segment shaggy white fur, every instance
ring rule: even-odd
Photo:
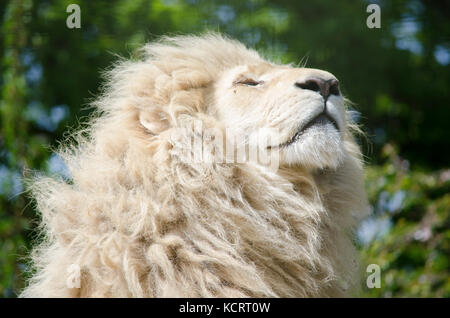
[[[230,127],[251,133],[254,128],[275,127],[281,129],[280,142],[288,139],[297,128],[325,106],[322,97],[316,92],[295,87],[294,82],[312,74],[332,78],[326,72],[270,63],[239,43],[216,34],[208,34],[199,37],[187,36],[164,38],[143,48],[143,58],[137,61],[123,60],[107,73],[107,82],[103,94],[94,104],[99,111],[88,127],[80,131],[72,143],[66,142],[60,152],[71,172],[71,181],[41,176],[34,179],[31,186],[42,220],[43,241],[32,254],[35,271],[21,297],[291,297],[346,296],[357,290],[359,283],[358,257],[352,242],[352,230],[367,210],[360,151],[352,136],[342,97],[332,95],[325,104],[341,128],[315,126],[291,147],[272,147],[281,153],[280,166],[275,173],[254,162],[239,163],[189,162],[181,150],[197,135],[193,123],[200,120],[203,128],[223,129]],[[68,285],[68,270],[74,264],[80,268],[80,289]],[[203,147],[206,152],[214,148]]]

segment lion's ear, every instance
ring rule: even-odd
[[[150,133],[155,135],[159,134],[163,131],[168,129],[169,125],[166,114],[160,110],[154,110],[150,111],[141,111],[139,115],[139,121],[143,128],[144,128]]]

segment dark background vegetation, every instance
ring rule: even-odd
[[[364,266],[373,263],[381,266],[381,289],[363,289],[363,297],[450,297],[449,263],[450,249],[450,165],[449,121],[450,109],[449,91],[450,77],[450,1],[405,0],[383,1],[341,0],[287,1],[254,0],[250,1],[162,0],[105,1],[79,0],[58,1],[2,0],[0,6],[0,297],[15,297],[24,284],[24,273],[27,268],[26,256],[36,235],[34,231],[38,217],[33,204],[24,192],[23,175],[33,170],[69,176],[60,158],[50,153],[68,129],[77,126],[90,111],[85,105],[97,94],[101,81],[99,73],[117,59],[116,54],[128,57],[142,44],[164,34],[182,34],[213,30],[228,34],[282,62],[307,62],[308,67],[325,69],[335,74],[340,80],[344,94],[355,103],[354,107],[360,114],[357,118],[369,138],[360,141],[368,162],[366,184],[373,210],[372,216],[361,224],[357,235]],[[81,6],[81,29],[66,28],[66,6],[75,2]],[[368,3],[378,3],[381,8],[381,29],[369,29],[366,25]]]

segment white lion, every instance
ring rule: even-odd
[[[122,61],[108,73],[104,93],[94,104],[99,111],[88,127],[76,135],[76,143],[66,144],[60,152],[71,172],[71,181],[40,176],[33,181],[32,188],[42,219],[43,242],[32,253],[35,272],[21,297],[328,297],[353,295],[359,284],[358,256],[352,242],[352,232],[367,210],[360,151],[352,136],[353,128],[335,77],[328,72],[271,63],[241,44],[216,34],[200,36],[181,36],[163,39],[144,47],[142,60]],[[210,127],[222,133],[222,137],[207,139],[200,149],[214,156],[215,142],[231,135],[225,130],[239,131],[244,144],[251,144],[251,134],[266,128],[271,142],[265,149],[279,155],[279,168],[275,171],[253,161],[238,162],[186,161],[186,149],[197,154],[198,149],[186,146]]]

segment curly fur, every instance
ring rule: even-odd
[[[142,59],[135,61],[123,60],[108,72],[103,94],[94,104],[99,112],[87,128],[78,133],[73,143],[65,143],[60,152],[71,172],[71,180],[40,176],[33,180],[31,188],[42,218],[40,230],[44,237],[32,254],[35,271],[21,297],[327,297],[351,295],[359,285],[357,253],[352,243],[352,230],[366,210],[360,153],[350,133],[351,125],[346,123],[343,144],[343,158],[337,167],[313,170],[297,165],[284,165],[274,174],[253,163],[225,163],[201,162],[186,164],[176,150],[195,134],[191,124],[194,119],[202,121],[204,127],[224,127],[208,108],[212,100],[210,95],[219,75],[236,66],[269,63],[239,43],[216,34],[207,34],[199,37],[189,36],[165,38],[144,47]],[[81,268],[81,288],[67,287],[68,269],[74,263]],[[183,126],[185,134],[174,137],[170,131]]]

